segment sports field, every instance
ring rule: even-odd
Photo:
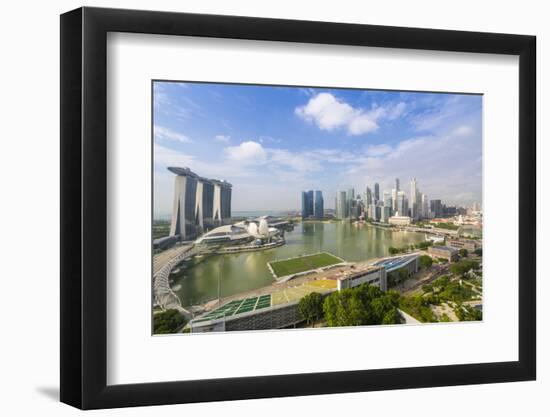
[[[322,293],[335,290],[337,286],[336,280],[324,279],[322,280],[311,281],[297,286],[286,288],[271,294],[271,299],[272,305],[286,304],[295,301],[297,301],[303,297],[313,292]]]
[[[324,267],[337,264],[344,262],[343,260],[327,252],[324,252],[316,254],[303,256],[290,259],[270,262],[269,264],[274,274],[278,278]]]

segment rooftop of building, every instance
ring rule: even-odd
[[[429,251],[437,250],[446,252],[455,253],[459,251],[455,248],[447,246],[433,246],[428,248],[428,252]]]
[[[227,187],[232,187],[232,184],[224,180],[212,179],[202,177],[193,172],[190,168],[186,167],[167,167],[168,170],[178,176],[185,176],[192,177],[204,182],[209,182]]]
[[[382,266],[374,265],[366,265],[368,266],[363,266],[359,268],[351,269],[347,270],[340,275],[336,276],[335,278],[340,281],[355,277],[360,276],[366,273],[369,273],[381,270],[383,268]]]

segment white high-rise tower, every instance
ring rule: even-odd
[[[410,188],[410,203],[411,217],[416,220],[419,218],[419,212],[418,195],[417,182],[416,178],[411,179]]]

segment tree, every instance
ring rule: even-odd
[[[393,255],[396,254],[397,254],[401,251],[398,248],[391,246],[388,248],[389,254]]]
[[[450,282],[450,278],[448,275],[444,275],[438,278],[432,283],[433,287],[437,287],[442,288],[446,287],[449,283]]]
[[[399,293],[394,291],[382,292],[378,287],[365,284],[361,286],[336,292],[326,297],[323,303],[323,310],[328,326],[332,327],[364,325],[382,324],[385,320],[389,323],[393,317],[387,314],[392,310],[397,308],[400,297]]]
[[[405,296],[400,298],[400,308],[417,319],[422,322],[436,322],[437,320],[431,309],[428,301],[421,296]]]
[[[468,256],[468,250],[463,248],[459,250],[459,255],[464,258]]]
[[[154,334],[162,334],[175,333],[181,326],[185,324],[185,320],[178,310],[171,309],[153,315],[153,322]]]
[[[321,294],[313,292],[300,299],[298,306],[299,313],[308,325],[319,319],[323,314],[323,302]]]
[[[456,275],[460,275],[464,276],[467,272],[471,270],[475,270],[479,268],[479,263],[476,261],[464,259],[454,264],[453,264],[450,269],[452,273]]]
[[[421,257],[420,255],[419,262],[420,266],[422,269],[426,269],[431,267],[433,263],[433,261],[431,257],[427,255],[422,255]]]
[[[449,322],[451,321],[449,316],[445,313],[441,316],[440,321],[441,322]]]
[[[432,241],[424,241],[417,244],[416,243],[416,248],[421,249],[426,249],[434,244],[433,243]]]
[[[481,310],[460,304],[459,304],[455,310],[455,313],[460,321],[482,321],[482,312]]]
[[[428,293],[433,292],[433,285],[431,284],[425,284],[421,286],[423,293]]]
[[[400,282],[402,282],[407,279],[409,275],[409,271],[405,268],[402,268],[398,270],[399,278]]]
[[[386,313],[383,318],[382,323],[383,324],[400,324],[401,322],[401,317],[397,309],[395,307],[386,312]]]
[[[479,256],[482,256],[482,248],[477,248],[479,249],[474,250],[474,253]]]

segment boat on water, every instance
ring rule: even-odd
[[[180,268],[176,268],[174,269],[169,273],[174,274],[178,274],[180,272]]]

